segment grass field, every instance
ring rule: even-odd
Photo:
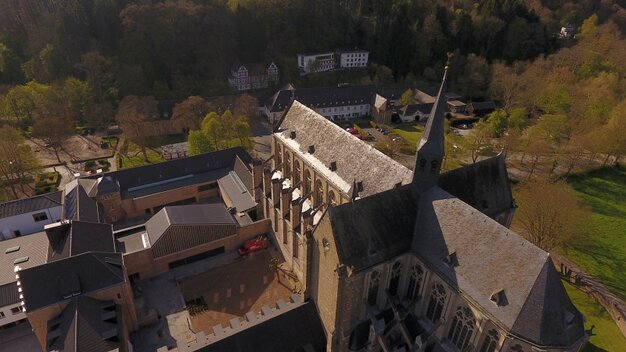
[[[402,126],[395,128],[391,129],[391,132],[396,134],[400,136],[406,140],[411,146],[416,146],[423,132],[423,126],[415,124],[417,125],[410,125]]]
[[[626,299],[626,168],[606,168],[571,177],[567,180],[585,204],[590,207],[592,214],[585,230],[588,236],[572,244],[566,252],[566,256],[617,294]]]
[[[563,283],[572,301],[580,311],[586,317],[585,328],[587,330],[594,326],[593,333],[588,344],[583,352],[609,351],[612,352],[622,352],[626,351],[626,340],[618,328],[604,308],[593,299],[571,284],[564,281]]]
[[[160,162],[164,161],[159,153],[149,148],[146,149],[149,162],[145,162],[143,154],[140,152],[140,148],[136,145],[132,143],[129,143],[127,152],[126,153],[127,157],[121,157],[122,161],[121,167],[122,169],[146,165]]]

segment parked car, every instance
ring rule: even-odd
[[[359,133],[355,128],[351,127],[347,128],[346,127],[346,131],[350,133],[350,134],[357,135]]]
[[[241,256],[244,256],[251,253],[258,251],[262,249],[267,249],[269,245],[268,239],[266,235],[260,235],[254,239],[247,241],[240,247],[238,251]]]

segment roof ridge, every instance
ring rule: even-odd
[[[109,263],[108,263],[103,259],[96,255],[99,254],[108,254],[119,255],[121,260],[121,265],[123,269],[124,266],[123,257],[120,253],[114,252],[91,251],[80,254],[80,255],[84,254],[88,254],[92,256],[94,258],[110,271],[113,275],[123,280],[124,281],[126,281],[123,272],[121,276],[117,273],[112,270],[111,265],[114,265]]]

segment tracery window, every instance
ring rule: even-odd
[[[401,275],[403,267],[403,264],[399,261],[398,261],[393,264],[391,272],[391,277],[389,283],[389,287],[388,285],[389,292],[392,296],[397,294],[400,282]]]
[[[337,205],[337,201],[336,196],[334,192],[335,191],[329,190],[328,195],[328,203],[332,206],[333,206]]]
[[[299,183],[301,179],[301,175],[300,164],[298,160],[294,161],[294,172],[293,179],[294,185],[295,185]]]
[[[324,194],[323,186],[321,180],[317,179],[315,183],[315,193],[314,202],[315,206],[320,206],[323,202],[323,192]]]
[[[412,301],[416,298],[420,290],[422,281],[423,280],[424,272],[421,266],[416,264],[411,267],[411,269],[407,287],[406,294],[406,298]]]
[[[485,337],[485,338],[481,347],[480,352],[495,352],[496,350],[499,338],[499,333],[494,329],[490,329]]]
[[[433,323],[438,321],[441,317],[447,296],[446,290],[442,284],[434,284],[430,295],[429,302],[427,310],[427,317]]]
[[[375,270],[376,271],[371,272],[369,280],[369,284],[367,300],[369,304],[370,305],[374,305],[377,303],[379,287],[380,285],[380,272]]]
[[[311,178],[311,174],[309,170],[306,170],[304,173],[303,197],[308,195],[311,191],[312,184],[310,183],[312,182]]]
[[[459,306],[452,321],[448,335],[448,339],[462,352],[468,345],[476,325],[474,316],[470,308],[466,306]]]
[[[284,168],[284,176],[288,178],[292,177],[291,176],[291,155],[289,152],[285,152],[285,164],[283,170]]]

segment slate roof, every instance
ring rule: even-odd
[[[418,196],[416,188],[411,185],[406,185],[354,201],[329,208],[326,216],[331,223],[340,262],[351,267],[355,270],[360,270],[370,267],[407,251],[411,248],[411,244],[418,206],[417,202]]]
[[[27,261],[18,264],[21,268],[25,269],[37,266],[45,263],[47,258],[48,240],[44,232],[40,232],[29,235],[18,237],[0,242],[0,287],[9,284],[14,285],[16,281],[14,270],[14,262],[16,259],[28,257]],[[8,298],[4,294],[9,294],[6,290],[1,292],[5,293],[0,293],[0,307],[11,303],[6,303]],[[6,254],[8,249],[15,249],[19,246],[19,249]],[[15,285],[15,292],[17,292],[17,288]]]
[[[50,245],[48,252],[48,260],[49,262],[92,251],[107,252],[115,252],[115,247],[112,226],[109,224],[84,222],[82,221],[72,221],[70,222],[62,223],[54,227],[47,226],[46,232]]]
[[[202,352],[247,352],[251,351],[260,352],[305,352],[303,346],[310,345],[314,351],[324,351],[326,346],[326,339],[322,324],[313,302],[307,302],[299,307],[295,308],[266,321],[223,339],[197,351]]]
[[[96,252],[88,252],[49,263],[20,271],[20,279],[28,311],[33,311],[68,299],[63,296],[82,295],[112,286],[121,284],[125,282],[122,257],[122,253]]]
[[[95,199],[90,197],[88,192],[92,191],[95,184],[92,179],[77,179],[67,184],[65,189],[64,206],[64,219],[69,220],[80,220],[92,222],[99,222],[100,220],[99,208]]]
[[[62,191],[50,193],[31,197],[12,201],[0,203],[0,219],[19,215],[61,206]]]
[[[547,253],[455,197],[438,187],[433,187],[420,196],[418,217],[412,249],[430,268],[470,300],[482,308],[487,314],[513,332],[542,345],[569,345],[582,336],[582,323],[569,334],[558,336],[554,335],[563,329],[564,315],[571,314],[575,317],[581,315],[573,306],[566,295]],[[507,304],[498,306],[489,298],[495,293],[503,289]],[[447,264],[445,258],[453,253],[456,257],[457,266]]]
[[[59,324],[58,328],[60,333],[57,339],[50,344],[49,350],[68,352],[78,352],[82,351],[99,352],[107,352],[116,350],[120,347],[119,336],[119,327],[117,323],[117,318],[114,314],[108,321],[103,320],[103,315],[111,312],[102,308],[114,302],[102,302],[86,297],[79,297],[71,300],[60,315],[55,319]],[[118,333],[114,336],[109,336],[115,333]],[[111,307],[115,308],[114,303]],[[51,335],[49,330],[48,336]]]
[[[432,103],[426,103],[422,104],[412,104],[404,106],[399,110],[402,112],[403,116],[409,116],[417,114],[418,112],[422,114],[429,114],[431,111],[434,104]]]
[[[381,96],[388,100],[399,100],[404,93],[405,92],[412,88],[383,88],[377,93]]]
[[[416,90],[415,98],[419,101],[425,103],[430,103],[434,101],[438,94],[439,87],[435,86],[431,86],[429,87],[423,87]],[[446,100],[453,99],[458,99],[463,97],[453,92],[446,91],[445,96]]]
[[[168,230],[170,226],[187,226],[217,224],[226,224],[233,225],[237,223],[222,203],[210,203],[208,204],[198,204],[175,206],[166,206],[146,222],[146,230],[150,239],[151,244],[155,244],[158,239]]]
[[[323,108],[341,106],[371,104],[376,93],[376,88],[372,85],[356,86],[346,85],[348,86],[334,87],[306,88],[291,90],[280,90],[266,105],[271,112],[280,112],[285,110],[294,99],[307,106]]]
[[[358,195],[363,197],[381,192],[395,187],[398,183],[407,184],[411,182],[412,172],[395,161],[369,145],[355,138],[338,126],[296,100],[283,117],[279,127],[279,132],[273,134],[290,148],[299,153],[301,158],[312,165],[342,192],[349,194],[353,182],[362,182],[363,189]],[[332,161],[336,162],[337,171],[330,171],[329,166]],[[312,145],[316,146],[313,154],[308,153],[308,148]],[[290,139],[290,131],[296,131],[296,139]]]
[[[207,153],[189,157],[167,161],[140,167],[126,169],[105,173],[103,177],[109,177],[118,184],[124,198],[126,193],[135,189],[146,189],[152,186],[162,186],[174,181],[183,177],[198,176],[211,171],[226,168],[232,169],[237,156],[245,163],[251,163],[252,159],[248,153],[241,147],[236,147],[229,149]],[[102,177],[102,175],[90,176],[90,178],[95,179]]]
[[[438,185],[447,192],[451,194],[485,214],[493,218],[495,216],[514,207],[514,202],[509,183],[508,173],[506,167],[505,158],[503,154],[498,155],[478,162],[448,171],[440,175]]]
[[[240,178],[236,172],[232,171],[225,176],[219,179],[218,182],[220,189],[223,193],[230,201],[233,207],[235,207],[237,212],[244,212],[256,207],[257,204],[248,188]]]

